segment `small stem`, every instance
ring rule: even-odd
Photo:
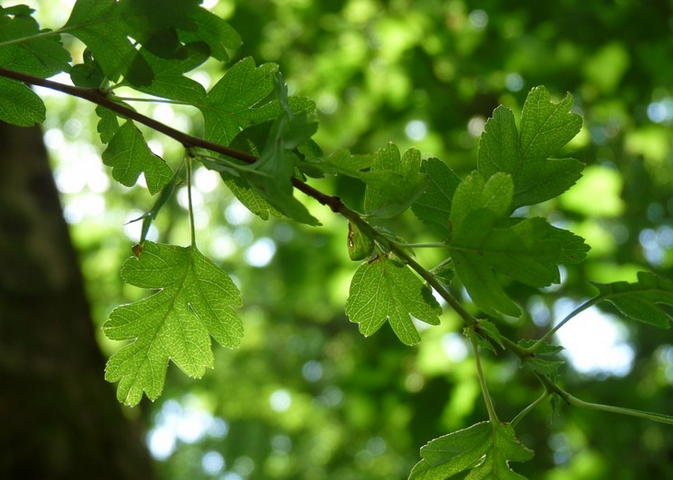
[[[118,96],[114,95],[109,97],[111,100],[116,101],[139,102],[145,102],[160,103],[176,105],[183,105],[188,106],[191,105],[185,102],[172,100],[168,99],[158,98],[144,98],[128,97]]]
[[[596,297],[587,301],[578,307],[574,310],[542,337],[533,345],[527,349],[527,352],[532,353],[536,352],[546,341],[550,338],[562,327],[570,320],[583,311],[587,309],[601,301],[601,297]]]
[[[33,40],[62,34],[75,29],[79,27],[75,26],[72,26],[54,30],[44,31],[27,37],[23,37],[0,42],[0,48],[8,46],[14,45]]]
[[[512,427],[516,427],[517,424],[529,413],[537,407],[537,406],[551,395],[551,392],[546,389],[541,396],[532,403],[525,408],[510,422]]]
[[[482,368],[475,331],[473,325],[468,328],[468,335],[473,347],[478,376],[489,419],[492,425],[495,425],[499,423],[488,388]]]
[[[673,416],[621,407],[588,402],[582,400],[574,396],[557,385],[544,375],[537,373],[535,374],[548,391],[558,394],[567,404],[583,408],[635,417],[657,422],[673,425]]]
[[[190,153],[186,160],[186,177],[187,181],[188,201],[188,209],[190,226],[191,244],[192,247],[196,247],[195,225],[194,218],[192,196],[192,158]]]
[[[447,244],[444,242],[438,242],[416,243],[405,243],[397,242],[397,246],[398,245],[404,248],[446,248]]]

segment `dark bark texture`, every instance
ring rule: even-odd
[[[126,418],[115,398],[113,386],[104,381],[104,360],[98,348],[76,253],[71,242],[39,128],[19,128],[0,123],[0,478],[29,480],[74,479],[153,479],[152,463],[142,439],[139,424]]]

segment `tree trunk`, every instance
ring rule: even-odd
[[[138,425],[126,419],[115,397],[113,387],[104,381],[104,360],[95,340],[93,325],[76,254],[70,240],[39,128],[19,128],[0,123],[0,479],[153,479],[152,462],[144,445]]]

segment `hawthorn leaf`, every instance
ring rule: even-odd
[[[118,307],[111,312],[109,320],[103,325],[103,331],[110,340],[133,340],[114,354],[107,363],[105,377],[110,383],[119,381],[117,396],[120,402],[132,406],[139,403],[144,391],[149,399],[156,400],[162,391],[169,359],[189,376],[200,378],[205,372],[205,368],[213,366],[210,335],[223,346],[237,347],[243,335],[243,326],[234,309],[241,305],[240,293],[228,275],[207,258],[195,247],[182,247],[146,242],[139,257],[131,257],[123,263],[121,274],[126,283],[143,288],[158,289],[157,293],[139,301]]]
[[[117,114],[113,112],[113,111],[101,106],[97,106],[95,111],[100,120],[97,125],[97,129],[102,143],[107,144],[112,139],[119,128],[119,123]]]
[[[661,328],[670,328],[673,315],[670,310],[663,309],[662,305],[673,306],[673,281],[661,277],[649,272],[638,272],[636,283],[622,282],[616,282],[607,284],[591,282],[599,291],[598,299],[602,301],[609,301],[623,314],[629,318]]]
[[[198,102],[205,97],[206,92],[201,84],[185,76],[184,73],[190,71],[207,60],[209,56],[209,50],[204,43],[194,43],[184,46],[181,51],[185,53],[183,58],[169,59],[161,58],[143,48],[140,52],[155,73],[151,85],[137,87],[137,90],[153,95],[178,101],[190,103]]]
[[[1,120],[13,125],[27,127],[44,122],[46,114],[46,108],[40,97],[32,90],[21,82],[3,78],[0,78],[0,120]]]
[[[238,49],[242,43],[240,35],[224,20],[204,8],[200,7],[191,15],[190,19],[194,24],[196,28],[193,30],[178,30],[178,37],[186,44],[199,41],[205,42],[209,47],[210,55],[215,58],[222,61],[227,61],[230,57],[228,51]]]
[[[203,100],[195,105],[202,112],[204,119],[204,139],[227,146],[241,130],[252,125],[276,118],[279,108],[266,98],[273,92],[275,77],[278,71],[278,65],[269,63],[263,64],[257,68],[252,57],[247,57],[232,66],[226,73],[211,89]]]
[[[276,88],[281,112],[272,125],[268,138],[258,160],[247,169],[242,171],[242,177],[264,198],[276,209],[286,216],[298,222],[310,225],[320,225],[319,221],[311,215],[303,204],[293,196],[294,191],[293,184],[295,156],[292,151],[309,140],[317,128],[317,123],[308,119],[307,112],[294,113],[290,107],[287,95],[287,88],[280,74]]]
[[[516,219],[507,218],[513,195],[513,182],[511,176],[502,172],[494,174],[486,183],[480,173],[474,172],[459,184],[454,195],[451,216],[452,234],[449,244],[449,251],[454,263],[455,271],[476,305],[486,312],[493,315],[498,311],[513,316],[519,315],[520,310],[504,293],[496,274],[504,275],[534,287],[543,287],[560,281],[558,264],[579,261],[588,249],[581,238],[569,232],[553,227],[542,218]]]
[[[561,102],[556,104],[551,102],[549,92],[543,87],[536,87],[529,93],[522,112],[520,134],[517,130],[513,114],[511,110],[503,106],[496,108],[492,118],[487,121],[479,146],[478,170],[486,178],[498,172],[504,172],[512,175],[514,183],[514,190],[511,208],[513,210],[521,206],[535,204],[556,197],[572,186],[580,177],[584,164],[572,158],[550,159],[549,156],[568,142],[580,131],[582,124],[581,116],[569,112],[573,105],[573,98],[569,93]]]
[[[449,238],[451,229],[449,220],[450,216],[453,196],[461,180],[445,163],[435,157],[424,161],[420,170],[429,177],[429,185],[423,193],[410,208],[419,220],[428,225],[443,238]]]
[[[173,172],[163,159],[151,152],[142,134],[132,121],[128,121],[119,128],[110,140],[107,149],[103,152],[102,157],[104,164],[113,168],[112,173],[113,178],[127,187],[134,186],[141,172],[145,174],[148,189],[152,195],[159,191],[168,184],[173,176]]]
[[[127,35],[126,29],[119,27],[125,25],[125,19],[119,2],[112,0],[77,0],[64,27],[68,32],[81,40],[91,52],[94,58],[100,66],[106,77],[112,81],[117,81],[120,75],[124,75],[127,81],[134,86],[151,85],[153,74],[151,68],[144,59],[134,47]]]
[[[416,149],[410,148],[400,157],[399,149],[391,143],[376,152],[369,172],[385,172],[385,182],[376,186],[368,185],[365,190],[364,205],[365,212],[369,215],[381,217],[392,217],[407,209],[423,192],[427,185],[427,176],[420,171],[421,161],[421,153]]]
[[[525,480],[525,478],[511,470],[508,462],[513,461],[522,462],[532,460],[533,452],[519,442],[511,425],[507,424],[498,424],[494,425],[487,421],[478,423],[468,428],[451,433],[433,440],[421,448],[421,461],[415,465],[408,480],[447,480],[461,473],[467,475],[459,477],[467,480]]]
[[[62,45],[60,35],[42,36],[35,38],[39,34],[46,34],[49,30],[41,30],[38,23],[31,15],[33,10],[23,5],[18,5],[13,7],[6,8],[0,7],[0,43],[14,41],[14,43],[0,47],[0,66],[42,77],[49,77],[68,69],[71,58],[69,53]]]
[[[412,317],[432,325],[438,325],[441,308],[433,296],[431,290],[404,264],[380,255],[375,258],[360,265],[352,280],[345,310],[351,322],[358,323],[360,332],[366,337],[376,332],[387,320],[400,340],[407,345],[414,345],[420,341],[420,337],[412,321]]]

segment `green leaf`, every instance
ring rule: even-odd
[[[431,227],[444,238],[450,237],[451,228],[449,220],[450,216],[453,196],[461,180],[445,163],[435,157],[424,161],[420,170],[429,177],[429,185],[423,193],[411,207],[413,212],[419,220]]]
[[[412,321],[412,317],[432,325],[438,325],[441,308],[426,285],[403,264],[380,255],[374,259],[360,265],[353,278],[346,306],[346,313],[352,322],[358,323],[360,332],[365,336],[373,335],[388,319],[393,330],[401,341],[409,346],[420,342],[420,337]]]
[[[207,60],[209,55],[207,46],[202,43],[193,43],[183,47],[184,58],[172,59],[164,59],[154,55],[145,49],[141,50],[141,54],[154,73],[154,77],[150,86],[138,86],[137,90],[156,96],[189,103],[197,102],[205,97],[206,92],[201,84],[185,76],[184,73],[190,71]]]
[[[489,314],[494,314],[498,311],[513,316],[519,315],[520,310],[505,294],[496,275],[501,274],[535,287],[541,287],[559,282],[558,264],[580,261],[588,248],[581,239],[568,232],[553,227],[541,218],[521,219],[506,219],[513,197],[513,183],[510,175],[496,172],[486,183],[480,173],[474,172],[459,185],[453,198],[453,206],[450,218],[453,230],[449,245],[456,273],[477,306]]]
[[[408,149],[401,157],[398,147],[391,143],[376,152],[370,169],[372,173],[385,171],[386,177],[385,183],[375,186],[368,184],[365,190],[364,207],[366,213],[373,216],[386,217],[395,216],[408,208],[423,192],[427,185],[427,176],[420,171],[421,161],[421,155],[419,151],[413,148]]]
[[[4,121],[13,125],[26,127],[41,123],[45,120],[46,110],[44,104],[38,95],[33,91],[22,83],[4,78],[0,78],[0,120]]]
[[[350,221],[348,224],[348,238],[347,236],[348,253],[351,260],[356,261],[362,260],[369,257],[374,250],[375,245],[372,237],[360,229],[357,225]]]
[[[584,164],[574,159],[549,159],[550,155],[571,140],[581,130],[582,120],[580,115],[569,113],[573,103],[572,95],[568,94],[559,104],[551,103],[549,92],[543,87],[535,87],[529,94],[523,108],[520,135],[517,131],[513,113],[508,108],[501,106],[495,110],[492,118],[488,120],[480,142],[478,166],[479,171],[486,179],[498,172],[504,172],[512,175],[514,182],[514,190],[511,208],[513,210],[521,206],[539,203],[557,196],[572,186],[580,177]]]
[[[503,338],[496,325],[492,322],[488,320],[484,319],[478,319],[476,330],[482,336],[491,340],[501,347],[504,351],[505,347],[503,342]],[[491,346],[491,350],[494,351],[494,350]]]
[[[0,43],[14,41],[18,42],[0,47],[0,66],[10,69],[23,72],[42,77],[49,77],[68,69],[71,58],[69,52],[63,48],[60,35],[44,36],[37,38],[31,38],[41,33],[46,33],[50,30],[40,30],[38,23],[31,15],[32,10],[28,8],[16,8],[25,6],[20,5],[4,9],[0,6]]]
[[[135,185],[140,173],[144,172],[149,192],[153,194],[159,191],[166,186],[173,176],[171,168],[159,157],[151,152],[141,133],[132,121],[128,121],[119,128],[111,139],[107,148],[102,155],[104,164],[113,168],[112,173],[113,178],[128,187]]]
[[[611,302],[620,312],[629,318],[662,328],[670,328],[671,321],[673,321],[673,315],[670,310],[665,310],[662,305],[673,306],[673,282],[649,272],[638,272],[636,283],[618,282],[606,284],[591,282],[600,291],[599,299]]]
[[[192,42],[201,41],[205,42],[210,48],[210,55],[215,58],[222,61],[227,61],[229,58],[228,50],[234,50],[239,48],[242,42],[239,34],[225,21],[216,15],[203,8],[200,8],[191,15],[190,19],[196,26],[195,30],[190,31],[181,29],[178,33],[180,40],[187,44]]]
[[[231,67],[227,72],[211,89],[203,100],[196,105],[201,111],[204,117],[205,139],[217,143],[228,145],[241,130],[252,125],[276,118],[278,111],[278,104],[268,99],[274,88],[274,81],[279,67],[275,64],[268,63],[256,67],[254,60],[248,56]]]
[[[295,156],[292,151],[302,144],[308,141],[317,128],[317,123],[309,120],[306,111],[295,115],[289,105],[286,87],[280,74],[277,93],[282,110],[271,127],[268,138],[259,158],[252,166],[242,172],[242,177],[252,186],[275,208],[284,215],[298,222],[310,225],[319,225],[318,220],[313,217],[302,203],[293,196],[294,191],[293,184]]]
[[[561,346],[545,343],[535,350],[534,355],[526,357],[522,361],[522,365],[527,367],[536,372],[549,376],[554,382],[558,377],[558,370],[565,362],[558,354],[565,349]],[[517,344],[524,349],[528,349],[538,342],[534,340],[526,339],[522,339]]]
[[[237,347],[243,335],[242,324],[234,309],[241,304],[240,293],[227,274],[204,256],[194,247],[179,247],[146,242],[139,258],[132,257],[125,261],[120,274],[126,283],[143,288],[159,289],[158,293],[137,302],[116,308],[103,326],[106,336],[113,340],[133,340],[111,357],[106,368],[106,379],[111,382],[119,381],[117,396],[120,401],[128,405],[138,405],[144,392],[153,401],[162,393],[168,361],[172,361],[189,376],[200,378],[208,367],[213,365],[210,336],[223,346]]]
[[[80,39],[92,53],[93,57],[99,64],[106,77],[112,81],[117,81],[120,75],[124,75],[127,81],[135,86],[150,85],[153,77],[152,70],[145,60],[134,47],[127,35],[125,24],[125,19],[119,3],[113,0],[77,0],[69,18],[64,27],[68,29],[69,33]]]
[[[97,129],[102,143],[106,144],[109,143],[116,133],[119,128],[118,116],[113,111],[98,105],[95,110],[96,113],[99,118]]]
[[[408,480],[446,480],[463,473],[468,475],[459,477],[468,480],[525,480],[525,478],[510,469],[509,461],[530,461],[534,453],[519,442],[512,427],[507,424],[493,425],[489,422],[482,422],[462,430],[437,438],[421,448],[421,461],[415,465]]]

